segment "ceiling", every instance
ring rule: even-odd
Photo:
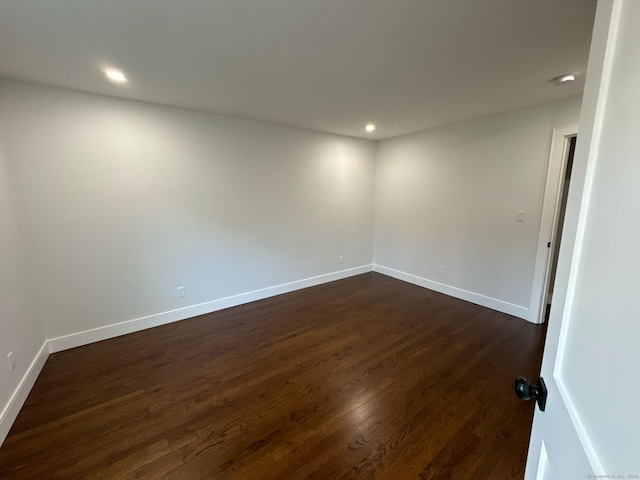
[[[580,94],[585,80],[582,74],[575,83],[557,88],[548,79],[561,74],[585,72],[596,0],[105,0],[0,0],[0,76],[97,93],[207,111],[350,136],[381,139],[475,117]],[[101,69],[107,67],[120,68],[130,80],[125,86],[108,83]],[[368,121],[377,124],[377,130],[369,135],[363,128]]]

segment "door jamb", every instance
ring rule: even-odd
[[[553,129],[553,131],[543,201],[542,213],[540,222],[529,311],[529,321],[537,324],[544,323],[545,317],[547,293],[549,285],[551,267],[557,232],[557,224],[560,212],[560,206],[562,191],[562,184],[566,170],[570,143],[570,139],[578,134],[578,125],[571,125],[565,127]],[[551,241],[551,248],[546,247]]]

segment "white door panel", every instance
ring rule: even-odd
[[[550,478],[555,480],[599,478],[640,478],[640,242],[640,110],[640,0],[601,0],[598,5],[573,173],[581,180],[572,182],[560,253],[556,285],[541,373],[549,388],[546,412],[536,410],[527,465],[526,479]]]

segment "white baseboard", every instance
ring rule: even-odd
[[[2,445],[29,394],[49,355],[47,342],[45,341],[24,375],[10,399],[0,414],[0,446]]]
[[[483,295],[462,289],[397,270],[379,265],[373,264],[373,271],[401,280],[460,299],[479,305],[529,321],[529,309],[524,307]]]
[[[374,265],[365,265],[353,268],[330,273],[240,294],[178,309],[151,315],[50,339],[48,341],[49,351],[53,353],[154,327],[236,306],[309,287],[372,271]]]

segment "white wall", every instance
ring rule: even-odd
[[[580,97],[561,101],[487,117],[382,141],[378,145],[376,180],[374,261],[379,271],[527,319],[552,129],[579,123]],[[526,211],[524,224],[515,222],[518,210]],[[444,275],[439,275],[436,268],[444,265]]]
[[[33,260],[35,282],[47,338],[54,338],[295,281],[372,263],[374,162],[375,142],[367,141],[215,115],[3,80],[0,84],[0,130]],[[185,286],[187,298],[177,299],[176,287]],[[210,308],[206,307],[177,315],[183,318]],[[337,263],[342,254],[345,264]]]
[[[14,201],[9,179],[7,175],[2,137],[0,136],[0,318],[0,444],[6,435],[21,405],[20,400],[16,404],[16,408],[11,409],[10,405],[16,391],[27,373],[32,362],[43,345],[45,339],[42,325],[38,312],[32,285],[21,231],[14,205]],[[7,359],[8,352],[13,352],[16,368],[11,373]]]

